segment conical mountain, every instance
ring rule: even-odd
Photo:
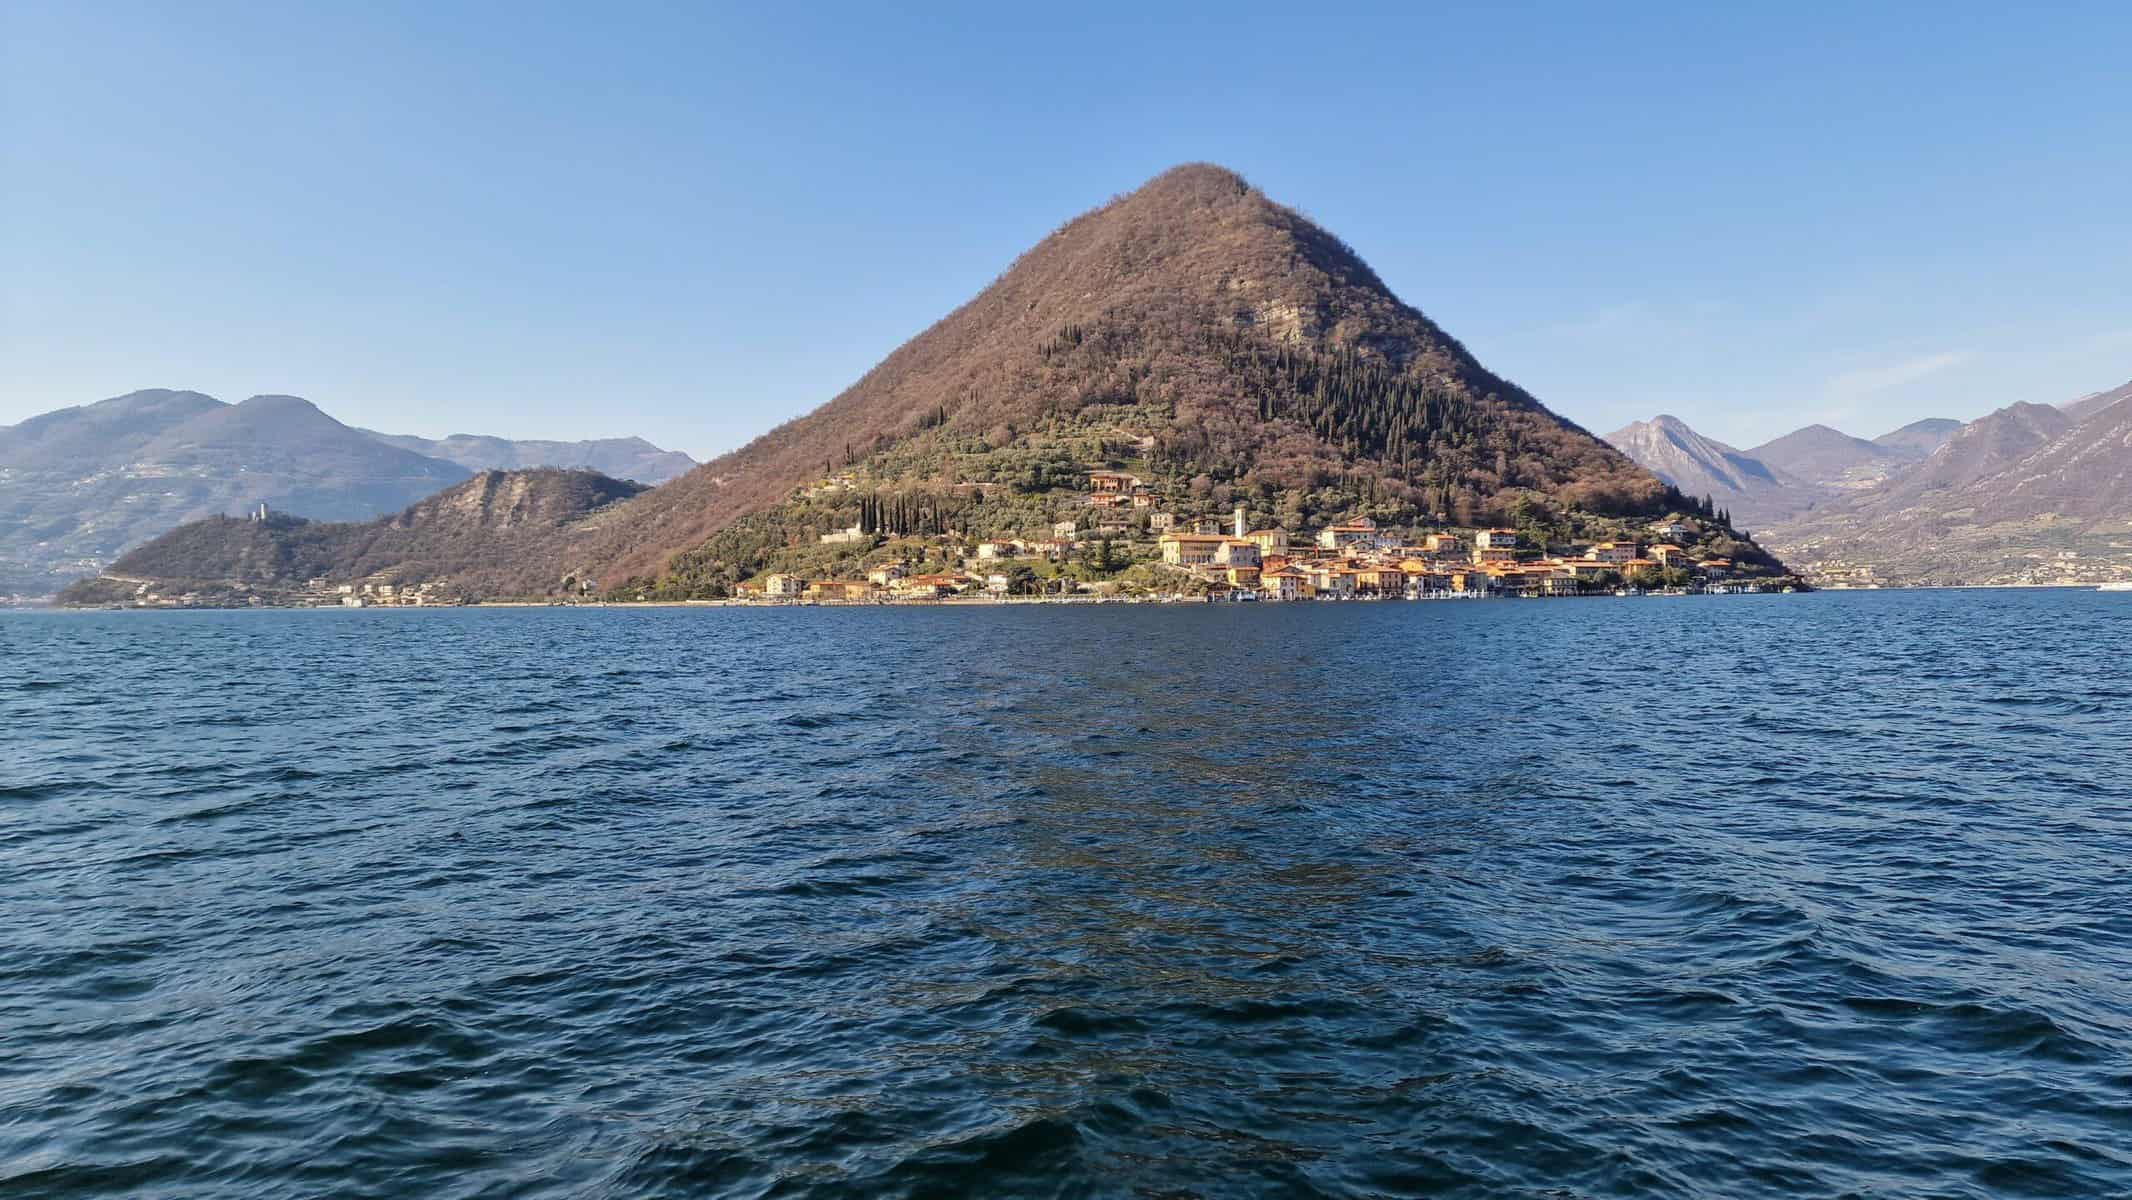
[[[1365,514],[1389,528],[1502,521],[1550,542],[1629,536],[1631,520],[1694,508],[1679,492],[1486,368],[1431,320],[1393,295],[1363,261],[1338,239],[1219,167],[1189,164],[1070,222],[1037,244],[980,294],[909,341],[830,402],[657,489],[513,544],[509,568],[493,553],[477,564],[488,589],[536,594],[566,577],[668,596],[714,596],[770,569],[829,573],[857,567],[848,548],[877,535],[1047,536],[1062,520],[1091,524],[1090,471],[1123,470],[1142,480],[1136,536],[1159,511],[1182,520],[1245,508],[1250,521],[1296,530]],[[1777,564],[1707,513],[1708,552],[1773,569]],[[422,574],[454,573],[432,556]]]
[[[979,295],[901,347],[830,403],[617,510],[581,565],[603,578],[662,576],[672,554],[786,498],[793,489],[895,450],[903,476],[865,471],[874,484],[981,480],[992,465],[968,460],[976,450],[1047,461],[1123,459],[1174,480],[1208,482],[1259,502],[1268,513],[1317,517],[1311,497],[1329,488],[1385,516],[1440,513],[1469,520],[1506,509],[1515,493],[1612,512],[1651,509],[1666,502],[1665,486],[1617,451],[1550,412],[1522,389],[1489,372],[1434,322],[1396,297],[1342,241],[1217,166],[1187,164],[1065,225],[1031,249]]]

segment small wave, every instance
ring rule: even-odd
[[[1965,1053],[2035,1057],[2070,1063],[2092,1061],[2104,1049],[2047,1014],[2031,1008],[1970,1002],[1945,1003],[1890,996],[1854,995],[1840,998],[1844,1007],[1872,1019],[1924,1023],[1930,1030],[1936,1046]]]
[[[1146,1021],[1130,1014],[1108,1012],[1080,1006],[1066,1006],[1049,1010],[1034,1019],[1033,1024],[1049,1031],[1078,1037],[1143,1031],[1148,1028]]]

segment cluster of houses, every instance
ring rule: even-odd
[[[441,593],[435,583],[397,584],[387,582],[335,583],[323,578],[314,578],[307,581],[293,599],[299,605],[317,607],[407,607],[436,605],[457,602]]]
[[[139,582],[126,606],[151,608],[228,607],[239,600],[251,606],[356,607],[426,606],[452,602],[438,592],[435,584],[399,585],[388,583],[339,584],[315,577],[293,592],[276,592],[268,596],[256,593],[234,597],[223,591],[206,592],[192,591],[170,592],[151,582]]]
[[[1363,518],[1321,529],[1312,541],[1296,543],[1283,528],[1246,530],[1241,508],[1227,533],[1202,529],[1166,532],[1159,540],[1164,562],[1181,568],[1209,584],[1276,600],[1495,594],[1532,595],[1579,595],[1596,582],[1680,568],[1708,581],[1729,576],[1734,565],[1724,558],[1696,558],[1674,541],[1597,543],[1569,556],[1527,557],[1515,529],[1480,529],[1469,536],[1447,532],[1431,533],[1412,545]],[[1670,521],[1654,529],[1661,536],[1686,536],[1688,529]]]
[[[1118,525],[1117,533],[1141,523],[1155,535],[1161,562],[1202,585],[1195,590],[1236,599],[1277,600],[1503,595],[1544,596],[1581,594],[1601,585],[1648,573],[1683,571],[1708,587],[1731,577],[1734,564],[1725,558],[1697,557],[1681,545],[1694,531],[1672,520],[1653,525],[1651,542],[1600,542],[1567,555],[1548,556],[1545,548],[1521,546],[1518,532],[1507,529],[1430,533],[1413,543],[1365,518],[1335,524],[1301,540],[1280,528],[1249,529],[1241,506],[1227,522],[1204,516],[1181,522],[1165,511]],[[1007,595],[1015,585],[1008,569],[1013,562],[1066,561],[1078,538],[1111,535],[1099,517],[1085,533],[1076,519],[1057,522],[1046,539],[991,539],[976,543],[958,572],[920,573],[904,562],[875,565],[860,579],[815,580],[788,573],[771,574],[738,590],[742,597],[786,601],[865,601],[942,599],[960,595]],[[1153,507],[1155,492],[1135,477],[1121,472],[1092,471],[1088,504],[1101,514]],[[856,529],[822,535],[825,544],[857,540]]]

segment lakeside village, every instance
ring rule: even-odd
[[[1649,541],[1607,541],[1565,548],[1529,545],[1514,528],[1488,528],[1402,536],[1365,517],[1332,524],[1306,538],[1281,528],[1250,528],[1241,505],[1227,519],[1150,511],[1155,491],[1130,473],[1099,470],[1088,475],[1090,516],[1054,522],[1047,537],[968,541],[951,533],[885,547],[886,560],[864,564],[862,578],[811,578],[792,572],[773,572],[736,585],[733,598],[740,603],[877,603],[973,600],[1279,601],[1732,593],[1798,590],[1797,581],[1739,575],[1728,557],[1698,557],[1686,548],[1703,530],[1676,518],[1648,525]],[[877,537],[857,526],[819,535],[824,546],[877,545]],[[1093,580],[1068,568],[1077,562],[1114,578]],[[1150,538],[1155,556],[1142,560]]]
[[[777,570],[735,584],[730,600],[685,600],[692,604],[883,604],[887,603],[1275,601],[1718,594],[1797,590],[1798,581],[1738,571],[1730,558],[1695,553],[1688,546],[1710,546],[1709,531],[1693,516],[1660,520],[1644,528],[1649,540],[1613,540],[1573,546],[1542,546],[1511,528],[1450,529],[1403,534],[1363,517],[1329,524],[1306,538],[1278,527],[1251,528],[1243,505],[1224,518],[1157,512],[1154,489],[1126,471],[1089,471],[1087,494],[1075,498],[1080,515],[1050,523],[1048,538],[973,537],[957,532],[889,537],[853,525],[817,537],[830,579]],[[155,580],[105,576],[131,593],[112,607],[458,607],[475,601],[447,582],[407,582],[380,575],[352,582],[315,577],[294,588],[184,590]],[[602,595],[592,579],[566,579],[568,596],[535,603],[597,603],[653,600],[628,588]],[[838,476],[815,488],[842,491],[857,481]],[[250,519],[265,520],[263,504]]]

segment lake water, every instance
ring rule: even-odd
[[[1682,599],[946,610],[482,610],[0,615],[0,1194],[44,1197],[1291,1196],[2127,1196],[2132,1177],[2132,595],[1938,592]]]

